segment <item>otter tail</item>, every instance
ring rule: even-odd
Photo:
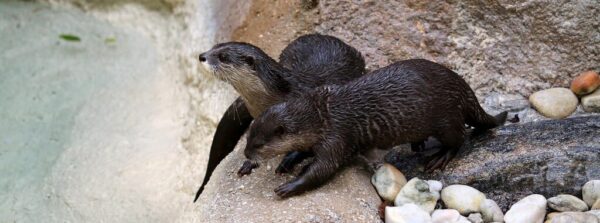
[[[503,125],[506,121],[508,112],[506,111],[502,112],[495,116],[490,115],[481,108],[479,104],[478,104],[474,106],[476,110],[469,113],[466,121],[468,125],[473,126],[477,131],[482,131]]]

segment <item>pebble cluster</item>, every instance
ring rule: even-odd
[[[587,112],[600,112],[600,90],[598,89],[600,85],[600,77],[598,73],[594,71],[587,71],[582,73],[572,81],[570,89],[564,88],[552,88],[536,92],[529,97],[529,100],[536,110],[546,117],[554,119],[559,119],[567,117],[572,114],[576,110],[579,103],[578,97],[580,97],[583,110]]]
[[[379,194],[386,202],[394,202],[394,206],[385,206],[385,223],[488,223],[495,222],[518,223],[600,223],[600,180],[593,180],[586,183],[582,189],[583,200],[572,195],[562,194],[547,199],[543,196],[538,194],[529,195],[512,205],[508,211],[504,214],[495,201],[486,198],[485,194],[472,187],[464,185],[451,185],[444,187],[440,181],[430,180],[425,180],[414,178],[408,181],[402,173],[392,165],[384,164],[374,174],[371,181]],[[446,209],[435,209],[440,198]]]

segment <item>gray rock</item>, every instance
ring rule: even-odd
[[[592,94],[584,96],[581,99],[581,103],[584,110],[588,112],[600,112],[600,90],[597,90],[592,93]]]
[[[575,94],[570,90],[566,88],[552,88],[536,92],[529,97],[529,100],[535,109],[543,115],[549,118],[556,119],[561,119],[566,117],[573,113],[577,108],[578,100]]]
[[[373,69],[384,66],[393,61],[409,58],[425,58],[434,60],[448,65],[466,78],[468,83],[479,93],[485,93],[493,91],[516,92],[526,96],[534,91],[555,86],[568,86],[571,79],[579,71],[599,66],[600,56],[598,20],[587,18],[600,12],[600,5],[595,1],[573,1],[561,0],[555,4],[548,4],[542,1],[497,1],[493,3],[477,1],[446,1],[433,4],[411,1],[352,1],[332,0],[319,3],[320,21],[316,26],[317,31],[338,36],[348,41],[365,55],[368,67]]]
[[[392,151],[386,155],[386,161],[396,166],[408,177],[417,177],[431,179],[438,179],[446,185],[453,184],[470,185],[485,193],[486,197],[495,201],[505,210],[519,198],[534,193],[540,194],[550,197],[560,193],[571,194],[581,194],[581,186],[591,179],[600,179],[600,136],[600,115],[557,120],[553,120],[516,124],[500,127],[483,135],[471,137],[464,145],[455,159],[451,161],[444,171],[436,171],[430,174],[423,172],[424,155],[412,153],[407,147],[401,147]]]
[[[530,107],[529,100],[521,95],[515,94],[503,94],[494,92],[487,95],[483,101],[484,101],[482,105],[483,107],[491,109],[497,112],[493,113],[497,113],[502,111],[515,112],[521,111],[525,109]]]
[[[423,210],[418,206],[414,204],[409,203],[399,207],[394,207],[388,206],[385,210],[385,222],[388,223],[431,223],[432,221],[429,213]]]
[[[562,213],[557,213],[552,215],[548,218],[547,222],[552,223],[598,223],[600,222],[598,218],[594,215],[589,213],[577,212],[560,212]]]
[[[413,178],[404,185],[398,194],[394,202],[396,206],[402,206],[406,204],[415,204],[428,213],[431,213],[434,209],[437,202],[440,196],[439,191],[431,190],[428,182],[417,178]]]
[[[562,212],[580,212],[587,211],[588,207],[585,202],[580,199],[576,197],[571,195],[562,194],[548,199],[548,206],[553,209]]]
[[[384,164],[380,167],[379,167],[371,179],[371,182],[375,187],[380,196],[384,199],[388,201],[394,201],[401,188],[407,183],[405,176],[397,169],[392,165],[388,164]]]
[[[464,215],[475,212],[479,212],[480,210],[481,203],[486,199],[485,195],[476,189],[465,185],[450,185],[442,190],[441,197],[444,203],[448,208],[457,210]]]
[[[480,207],[480,211],[482,215],[484,222],[503,222],[504,216],[503,212],[495,201],[489,199],[485,199],[482,203]]]
[[[494,92],[489,94],[484,98],[482,106],[485,110],[487,112],[491,114],[498,114],[504,111],[509,111],[508,118],[511,119],[517,114],[519,118],[519,123],[529,122],[543,120],[547,120],[549,119],[543,116],[530,106],[529,100],[521,95],[513,94],[503,94]],[[507,122],[506,124],[511,124]]]
[[[472,223],[484,223],[482,216],[480,213],[473,213],[471,214],[466,218]]]
[[[592,180],[584,184],[582,191],[582,195],[583,199],[588,206],[593,206],[596,201],[600,198],[600,180]],[[599,179],[600,177],[598,178],[595,179]]]
[[[546,206],[547,202],[544,196],[538,194],[534,194],[526,197],[511,206],[511,207],[507,212],[504,217],[504,221],[507,223],[542,223],[546,214]]]

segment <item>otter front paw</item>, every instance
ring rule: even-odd
[[[303,192],[303,190],[300,185],[297,181],[293,181],[281,185],[275,189],[275,192],[279,197],[284,198],[285,198],[299,194]]]
[[[259,165],[259,164],[250,160],[246,160],[243,164],[241,168],[238,171],[238,176],[241,177],[245,175],[248,175],[252,173],[252,170],[260,166]]]

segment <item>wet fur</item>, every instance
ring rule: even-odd
[[[465,123],[481,131],[501,125],[506,119],[506,112],[494,117],[489,115],[481,108],[474,93],[465,81],[457,74],[441,65],[425,60],[417,59],[398,62],[373,72],[345,85],[320,87],[299,97],[274,106],[263,113],[252,125],[245,153],[250,157],[273,153],[260,150],[273,148],[271,144],[279,144],[280,139],[294,137],[298,140],[306,140],[306,135],[297,133],[312,131],[318,135],[316,143],[307,147],[316,155],[313,163],[309,164],[297,178],[277,188],[276,193],[282,197],[288,197],[319,186],[332,177],[338,169],[358,154],[372,148],[388,148],[405,143],[423,142],[429,137],[433,137],[441,143],[442,149],[432,160],[434,166],[445,166],[454,156],[465,140]],[[282,150],[287,152],[290,148]],[[272,129],[284,129],[278,131]]]
[[[360,52],[339,39],[331,36],[316,34],[308,34],[300,37],[293,41],[284,49],[280,55],[278,63],[269,57],[261,50],[249,44],[232,42],[216,45],[210,50],[202,54],[206,62],[202,64],[203,71],[231,84],[241,96],[228,109],[220,121],[213,139],[206,173],[202,184],[196,194],[194,201],[198,199],[214,170],[220,161],[233,150],[239,139],[255,117],[270,106],[314,88],[326,84],[342,84],[361,76],[365,73],[365,62]],[[215,60],[223,49],[230,49],[229,53],[248,56],[254,56],[253,66],[249,66],[241,57],[232,61],[234,65],[230,68]],[[275,172],[281,173],[288,172],[295,165],[312,154],[293,152],[286,156]],[[250,167],[243,172],[247,173],[256,165],[246,165]],[[208,62],[213,59],[213,63]]]

